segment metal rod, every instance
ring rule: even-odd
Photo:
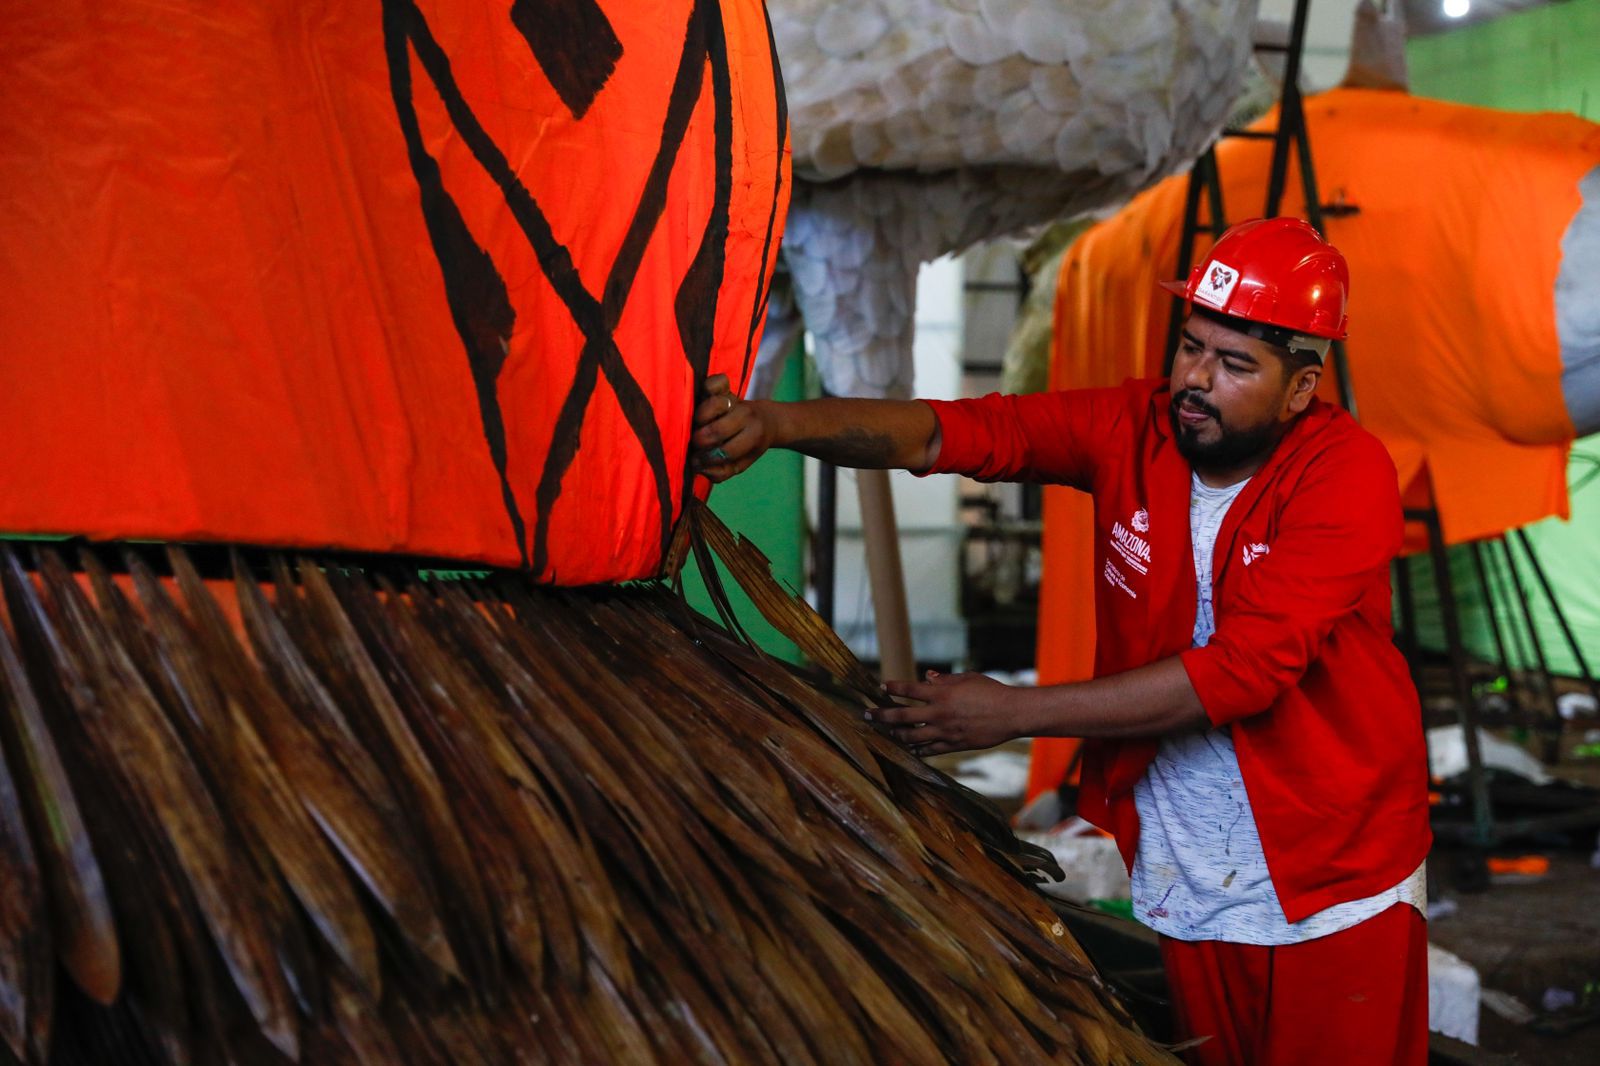
[[[816,591],[817,611],[829,628],[834,628],[835,620],[838,468],[831,463],[820,462],[818,478],[818,522],[813,544],[813,579]]]
[[[1420,687],[1420,664],[1419,651],[1420,643],[1417,630],[1417,619],[1414,592],[1408,558],[1397,558],[1392,565],[1392,574],[1399,603],[1400,621],[1399,633],[1401,650],[1407,660],[1414,683]]]
[[[1575,660],[1581,675],[1596,700],[1600,703],[1600,684],[1591,670],[1573,631],[1555,596],[1553,589],[1524,529],[1518,529],[1513,532],[1525,553],[1550,606],[1565,640]]]
[[[1307,220],[1320,233],[1327,237],[1308,130],[1303,109],[1303,100],[1296,83],[1292,97],[1286,88],[1283,106],[1286,113],[1291,106],[1294,112],[1290,126],[1297,153]],[[1354,417],[1359,418],[1344,342],[1335,340],[1332,346],[1331,358],[1341,405]],[[1280,126],[1284,126],[1284,119],[1280,115]],[[1277,212],[1269,210],[1268,217]]]
[[[1309,0],[1297,0],[1292,18],[1277,131],[1270,173],[1264,217],[1275,217],[1279,212],[1289,159],[1290,140],[1304,127],[1298,81],[1307,23]]]
[[[1557,713],[1552,676],[1545,653],[1536,628],[1530,604],[1519,574],[1509,538],[1502,538],[1500,542],[1504,553],[1507,570],[1520,607],[1525,630],[1531,645],[1544,692],[1548,700],[1550,713]]]
[[[1481,847],[1489,847],[1501,842],[1546,833],[1554,833],[1600,825],[1600,805],[1568,811],[1503,820],[1494,823],[1488,841],[1480,841],[1478,827],[1448,822],[1436,823],[1433,827],[1435,838]]]
[[[1213,148],[1207,150],[1199,162],[1205,166],[1206,189],[1208,196],[1208,208],[1210,229],[1214,241],[1221,238],[1227,227],[1219,165]]]
[[[1175,276],[1180,280],[1186,279],[1192,266],[1195,238],[1198,227],[1199,204],[1205,177],[1201,161],[1207,157],[1203,156],[1191,167],[1186,186],[1185,207]],[[1164,374],[1170,376],[1175,356],[1175,352],[1182,325],[1182,320],[1179,309],[1182,302],[1180,298],[1174,297],[1171,302],[1164,360]]]
[[[1469,546],[1478,582],[1482,592],[1497,656],[1497,662],[1502,676],[1509,677],[1511,669],[1510,660],[1495,608],[1494,591],[1489,580],[1483,554],[1481,541],[1474,541]]]
[[[1524,629],[1517,622],[1519,616],[1512,606],[1508,606],[1508,621],[1505,628],[1508,656],[1516,661],[1511,668],[1525,675],[1532,675],[1536,652],[1526,643]],[[1492,550],[1497,541],[1491,539],[1483,549],[1491,583],[1496,596],[1504,595],[1510,605],[1514,597],[1513,593],[1505,590],[1499,573],[1501,566]],[[1524,682],[1523,688],[1532,687]]]
[[[1493,841],[1494,823],[1488,790],[1486,770],[1482,761],[1478,733],[1478,718],[1467,671],[1466,655],[1461,633],[1457,602],[1440,520],[1437,508],[1428,508],[1424,520],[1428,531],[1429,549],[1445,635],[1452,682],[1458,704],[1468,762],[1468,784],[1473,806],[1474,828],[1479,846],[1488,847]]]

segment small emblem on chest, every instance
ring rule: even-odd
[[[1249,566],[1257,559],[1268,554],[1271,550],[1266,543],[1247,543],[1242,550],[1242,561],[1245,566]]]
[[[1149,527],[1148,513],[1141,508],[1130,518],[1131,530],[1120,521],[1113,522],[1110,539],[1110,546],[1122,558],[1125,563],[1142,575],[1148,573],[1151,557],[1149,542],[1140,533],[1147,532]]]

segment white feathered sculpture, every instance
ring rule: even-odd
[[[796,179],[783,250],[826,389],[837,396],[909,397],[915,281],[920,264],[973,243],[1054,218],[1108,208],[1188,164],[1214,138],[1238,94],[1248,60],[1256,0],[770,0],[769,8],[788,92]],[[771,346],[751,386],[761,395],[776,378]]]

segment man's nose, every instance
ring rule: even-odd
[[[1210,360],[1203,357],[1180,360],[1180,384],[1185,388],[1208,394],[1212,385],[1213,371]]]

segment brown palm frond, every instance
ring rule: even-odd
[[[238,553],[207,581],[185,551],[83,554],[78,571],[47,550],[31,568],[0,546],[6,614],[0,653],[0,1061],[139,1064],[235,1062],[573,1064],[1157,1063],[1173,1060],[1138,1034],[1029,881],[1040,859],[1017,844],[997,812],[875,731],[860,711],[881,698],[864,669],[803,604],[770,580],[757,553],[702,514],[700,540],[830,676],[814,678],[769,659],[658,586],[549,591],[507,572],[469,580],[424,579],[390,566],[382,574]]]

